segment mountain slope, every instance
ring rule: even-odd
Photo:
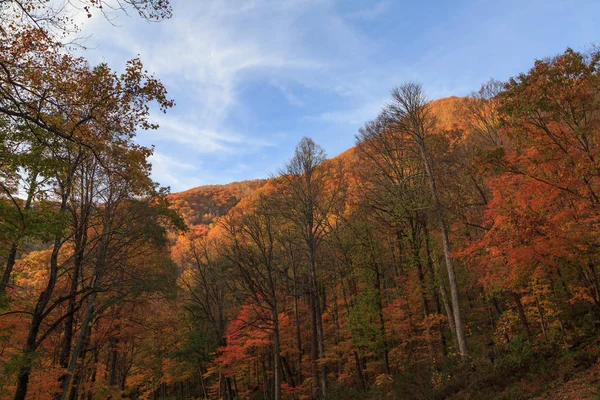
[[[218,217],[225,215],[228,211],[234,207],[243,199],[249,196],[256,190],[263,186],[268,181],[264,179],[256,179],[230,183],[222,185],[209,185],[196,187],[182,192],[174,193],[169,195],[169,199],[173,206],[181,212],[186,222],[195,234],[205,234]]]
[[[169,198],[174,207],[180,211],[193,232],[200,235],[205,234],[218,217],[225,215],[241,201],[266,184],[270,179],[257,179],[230,183],[221,185],[208,185],[192,188],[185,191],[171,194]],[[454,96],[431,101],[432,111],[437,115],[440,127],[446,130],[452,130],[459,126],[456,116],[461,98]],[[350,170],[359,161],[355,146],[354,146],[327,160],[325,164],[339,162]]]

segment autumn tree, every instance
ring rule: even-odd
[[[267,325],[272,326],[273,382],[272,392],[274,400],[280,400],[282,396],[281,388],[282,378],[281,344],[279,314],[282,308],[280,301],[282,281],[286,276],[286,270],[282,261],[282,253],[275,236],[275,231],[278,218],[272,203],[261,194],[248,208],[239,208],[228,218],[224,222],[225,229],[231,242],[231,252],[229,257],[238,272],[238,285],[246,295],[247,299],[244,303],[252,303],[257,310],[266,309],[268,313]],[[263,312],[257,312],[257,318],[262,319]]]
[[[106,158],[115,156],[120,148],[136,148],[130,142],[138,128],[150,128],[157,127],[148,122],[148,102],[156,99],[161,107],[169,107],[172,103],[166,99],[164,88],[153,78],[146,75],[141,64],[136,60],[129,63],[126,72],[120,77],[115,74],[104,64],[90,70],[82,60],[66,56],[62,58],[63,75],[54,76],[58,81],[52,81],[50,76],[42,78],[44,86],[54,84],[61,88],[54,88],[61,98],[55,98],[58,104],[70,104],[69,96],[88,98],[93,93],[102,98],[96,97],[102,104],[97,103],[93,110],[86,110],[85,105],[67,110],[45,110],[46,119],[57,125],[48,126],[48,132],[55,130],[62,135],[50,135],[48,150],[57,166],[50,175],[54,182],[58,196],[57,221],[66,220],[68,213],[67,206],[73,190],[76,174],[87,154],[96,158],[106,171],[119,172],[120,164],[112,164]],[[50,261],[50,274],[46,289],[42,292],[34,311],[28,340],[24,352],[26,358],[35,350],[38,332],[55,287],[59,269],[58,258],[60,251],[70,233],[61,221],[57,228],[54,240],[54,248]],[[24,398],[30,369],[27,361],[20,374],[19,385],[16,398]],[[72,140],[74,136],[87,137],[86,141],[93,139],[94,147]],[[74,123],[68,119],[68,115],[83,115],[88,112],[87,117]],[[37,117],[21,115],[12,115],[26,122]],[[134,171],[130,171],[133,179],[144,176]],[[150,154],[148,150],[140,149],[139,153],[146,157]],[[36,142],[44,137],[32,136],[30,140]],[[67,75],[72,80],[67,83]],[[33,128],[32,133],[38,132]]]
[[[393,244],[392,253],[396,247],[398,251],[395,264],[407,264],[416,271],[425,327],[429,330],[432,317],[431,296],[437,313],[441,311],[439,293],[435,288],[438,284],[437,273],[429,256],[423,256],[423,248],[428,239],[428,226],[430,222],[430,196],[419,150],[408,133],[395,127],[386,115],[382,114],[376,119],[366,124],[357,135],[357,151],[363,164],[359,171],[361,179],[360,191],[364,209],[369,211],[377,222],[380,231],[385,233]],[[406,280],[407,274],[405,266],[394,265],[394,270]],[[439,286],[443,298],[447,297],[445,287],[442,282]],[[377,291],[383,290],[379,282]],[[376,269],[376,277],[382,274]],[[428,343],[433,358],[431,343]],[[454,327],[452,317],[449,324]]]
[[[293,223],[298,234],[302,238],[309,273],[310,285],[312,332],[311,340],[314,388],[313,396],[318,388],[315,383],[319,380],[321,396],[326,393],[327,380],[325,359],[325,340],[323,332],[321,289],[317,261],[317,253],[324,237],[327,233],[326,221],[329,209],[335,200],[335,194],[328,185],[328,177],[329,173],[322,165],[326,158],[324,150],[308,138],[303,138],[297,146],[293,157],[280,172],[280,185],[282,208],[285,218]],[[320,376],[318,373],[320,361]]]
[[[467,345],[459,298],[459,292],[452,255],[447,223],[436,181],[436,176],[428,146],[428,139],[436,130],[436,120],[429,107],[421,86],[415,83],[408,83],[397,88],[392,91],[393,102],[387,106],[386,113],[396,128],[407,132],[418,147],[429,184],[435,212],[436,212],[443,245],[443,250],[449,279],[454,321],[459,351],[463,354],[467,355]]]
[[[199,379],[206,392],[204,376],[210,364],[211,355],[227,345],[226,337],[227,325],[230,320],[232,311],[231,304],[235,298],[232,292],[232,282],[228,279],[223,279],[224,276],[230,276],[234,267],[224,252],[226,238],[224,232],[213,230],[210,237],[198,237],[192,232],[185,238],[181,238],[176,246],[176,260],[183,270],[179,279],[186,294],[185,299],[186,309],[193,321],[193,336],[201,336],[204,346],[199,349],[201,361]],[[224,385],[218,389],[231,394],[233,390],[230,376],[223,379],[219,375],[219,381]]]
[[[564,53],[551,59],[537,61],[530,71],[510,80],[498,97],[502,128],[499,132],[502,146],[487,153],[484,159],[489,169],[487,184],[492,189],[489,203],[485,211],[485,221],[491,227],[483,236],[472,240],[464,253],[474,269],[478,270],[481,281],[489,291],[501,291],[513,294],[522,328],[529,338],[533,333],[531,314],[537,317],[536,327],[546,341],[554,330],[560,342],[567,343],[564,315],[569,308],[562,303],[569,297],[573,303],[598,305],[597,296],[596,245],[593,241],[595,228],[598,181],[596,162],[596,138],[598,130],[598,50],[585,54],[568,49]],[[527,308],[533,311],[527,318]],[[487,268],[478,268],[480,262]]]
[[[45,226],[42,221],[43,215],[40,210],[33,207],[35,200],[39,200],[47,189],[44,184],[48,179],[53,165],[52,154],[48,149],[48,144],[41,140],[31,141],[31,136],[28,127],[19,125],[7,119],[2,128],[2,169],[3,173],[0,179],[0,186],[3,211],[0,220],[5,229],[1,231],[0,236],[6,243],[6,252],[4,270],[0,284],[0,293],[4,293],[8,285],[19,252],[22,239],[28,237],[43,237]],[[34,129],[38,137],[44,137],[44,132],[39,129]],[[26,193],[24,200],[20,198],[20,189]]]

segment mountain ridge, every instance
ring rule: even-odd
[[[219,184],[201,185],[170,194],[169,199],[174,207],[180,211],[190,228],[195,234],[202,235],[207,232],[220,216],[225,215],[241,201],[262,187],[273,178],[259,178]],[[430,103],[433,111],[436,115],[441,128],[445,130],[455,130],[460,124],[455,115],[458,106],[463,97],[450,96],[433,100]],[[350,166],[358,161],[355,145],[326,160],[327,163],[339,161]]]

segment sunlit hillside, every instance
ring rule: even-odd
[[[0,0],[0,400],[383,400],[547,400],[600,399],[600,47],[585,42],[597,28],[600,3],[589,0],[574,2],[421,2],[334,0],[227,1],[157,0]],[[193,181],[219,183],[194,187]]]
[[[266,180],[255,180],[251,181],[235,182],[229,184],[221,185],[212,185],[202,186],[169,195],[168,198],[172,205],[181,213],[189,227],[199,234],[206,231],[219,217],[223,216],[243,199],[249,196],[256,190],[265,184]]]

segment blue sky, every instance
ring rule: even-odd
[[[292,154],[294,147],[303,136],[311,137],[333,156],[354,145],[354,134],[362,124],[377,115],[393,87],[409,80],[422,82],[430,98],[469,94],[491,77],[503,80],[529,69],[534,60],[562,52],[568,45],[580,51],[600,42],[600,0],[445,1],[360,0],[172,0],[174,14],[172,19],[158,23],[148,23],[134,16],[121,15],[111,23],[97,15],[85,22],[83,31],[89,37],[84,55],[93,63],[104,61],[119,71],[128,59],[139,55],[146,67],[160,78],[177,104],[166,116],[155,112],[152,118],[162,126],[157,131],[139,132],[138,141],[156,148],[152,158],[154,179],[176,192],[200,185],[267,177],[284,164]]]

